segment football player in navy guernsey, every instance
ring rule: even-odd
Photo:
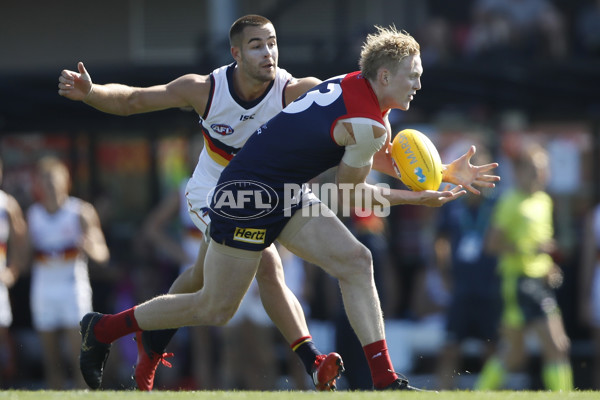
[[[73,100],[79,100],[103,112],[120,115],[138,114],[172,108],[193,108],[199,115],[205,144],[186,190],[187,201],[191,218],[207,240],[209,221],[207,197],[216,184],[221,172],[256,129],[299,96],[321,81],[315,77],[295,78],[278,66],[278,51],[276,34],[273,24],[266,18],[256,15],[246,15],[233,22],[230,31],[231,54],[236,62],[216,69],[208,75],[187,74],[167,84],[141,88],[118,84],[94,85],[82,62],[78,63],[78,72],[63,70],[59,78],[59,94]],[[303,363],[318,390],[335,390],[335,380],[343,370],[343,362],[337,353],[323,355],[316,349],[309,332],[302,308],[298,300],[285,283],[281,260],[273,244],[265,249],[256,275],[264,308]],[[157,365],[168,355],[165,350],[176,329],[147,332],[137,331],[138,359],[134,375],[139,390],[152,390]],[[168,293],[194,293],[204,286],[203,266],[208,240],[201,248],[195,265],[177,278]],[[92,389],[101,386],[103,360],[86,374],[86,381]],[[196,306],[190,302],[188,312]],[[104,350],[108,355],[108,346]]]
[[[340,188],[351,186],[357,189],[340,191],[342,196],[347,196],[354,206],[365,207],[359,198],[372,200],[370,206],[409,204],[437,207],[465,195],[467,189],[479,194],[474,186],[493,187],[500,177],[488,174],[497,163],[475,166],[470,163],[474,148],[444,167],[443,180],[456,186],[449,190],[414,192],[367,184],[365,179],[372,168],[395,176],[389,151],[391,133],[387,115],[392,108],[407,110],[416,92],[421,89],[422,70],[419,44],[409,35],[394,28],[378,27],[376,33],[368,35],[361,51],[360,62],[361,70],[328,80],[310,90],[257,130],[223,171],[211,202],[211,239],[205,260],[205,286],[197,293],[160,296],[118,314],[104,315],[89,314],[82,322],[90,324],[82,333],[90,338],[85,346],[89,354],[101,355],[101,349],[117,338],[139,329],[151,330],[190,325],[223,325],[235,312],[257,270],[263,249],[276,240],[302,258],[321,267],[332,276],[338,279],[346,312],[351,325],[363,347],[371,372],[374,389],[414,390],[405,378],[395,372],[388,353],[383,318],[374,281],[371,254],[329,209],[305,188],[303,183],[332,167],[337,167],[337,182]],[[230,199],[250,199],[253,192],[255,200],[241,204]],[[300,188],[289,194],[289,188]]]

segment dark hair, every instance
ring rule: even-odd
[[[251,15],[246,15],[236,20],[232,25],[229,32],[229,38],[231,46],[239,46],[239,43],[235,43],[241,35],[244,29],[249,26],[262,26],[273,23],[265,17],[259,15],[249,14]]]

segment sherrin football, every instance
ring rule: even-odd
[[[394,138],[392,144],[392,158],[395,170],[402,182],[412,191],[433,190],[438,190],[442,180],[442,165],[440,156],[436,148],[429,138],[418,130],[410,129],[406,129],[399,132]]]

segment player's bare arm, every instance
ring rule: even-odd
[[[88,72],[81,61],[78,65],[78,72],[63,70],[59,78],[59,94],[72,100],[82,101],[99,110],[107,113],[124,116],[173,108],[192,107],[200,113],[204,113],[210,89],[210,81],[208,76],[190,74],[182,76],[164,85],[157,85],[145,88],[129,86],[117,83],[101,84],[94,84]]]
[[[94,207],[89,203],[83,202],[80,213],[80,220],[83,234],[82,237],[81,248],[83,251],[90,259],[99,264],[104,264],[108,262],[109,258],[109,252],[104,235],[102,231],[100,221],[97,213]]]
[[[322,82],[320,79],[313,77],[306,77],[304,78],[294,78],[287,86],[285,90],[285,106],[292,102],[310,89]]]
[[[461,186],[457,186],[451,190],[437,191],[425,191],[415,192],[407,190],[389,189],[366,183],[366,179],[373,165],[372,157],[381,151],[385,144],[389,142],[388,131],[385,126],[375,121],[371,124],[350,123],[345,120],[338,122],[334,130],[334,138],[338,144],[346,146],[346,153],[338,166],[336,179],[338,184],[350,183],[355,189],[359,184],[362,190],[368,191],[361,198],[369,198],[373,200],[371,205],[395,205],[406,204],[423,205],[433,207],[438,207],[460,197],[466,193]],[[354,194],[351,190],[351,203],[356,206],[366,206],[356,203]],[[388,203],[377,202],[377,199],[386,199]],[[349,156],[349,151],[356,154]],[[339,192],[343,194],[344,190]]]

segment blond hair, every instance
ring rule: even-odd
[[[387,27],[375,26],[378,32],[368,35],[365,42],[362,47],[360,55],[359,64],[362,75],[368,79],[375,80],[379,69],[384,66],[395,72],[400,62],[406,57],[413,55],[420,54],[420,46],[416,40],[405,31],[398,31],[394,25]]]

